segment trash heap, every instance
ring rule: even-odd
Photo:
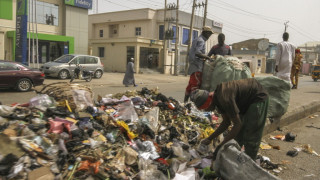
[[[93,94],[90,88],[78,84],[57,83],[44,86],[42,90],[38,91],[38,95],[25,104],[0,105],[0,178],[17,179],[135,179],[198,179],[202,177],[207,178],[214,176],[214,172],[209,169],[212,162],[209,155],[212,151],[209,147],[199,145],[202,138],[208,137],[215,129],[217,117],[212,114],[200,112],[191,104],[183,106],[173,98],[164,96],[157,89],[151,90],[143,87],[141,91],[119,93],[103,97],[99,96],[97,100],[93,100]]]

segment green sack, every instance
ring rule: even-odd
[[[252,77],[250,69],[236,57],[230,56],[218,56],[211,62],[205,62],[203,72],[201,89],[203,89],[209,91],[213,91],[215,90],[217,85],[223,82],[227,82],[232,80],[236,80],[250,78]]]
[[[269,76],[265,77],[255,77],[258,81],[264,88],[268,92],[269,96],[269,104],[267,117],[280,117],[285,114],[289,105],[290,95],[290,83],[287,81],[278,78],[274,76]]]

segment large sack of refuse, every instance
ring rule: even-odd
[[[236,80],[250,78],[252,77],[250,69],[236,57],[230,56],[218,56],[211,62],[206,62],[204,66],[203,73],[201,89],[207,90],[209,91],[213,91],[215,90],[217,85],[223,82],[227,82],[232,80]]]
[[[266,77],[256,77],[256,78],[261,85],[266,89],[269,95],[269,102],[268,113],[267,117],[279,117],[285,114],[287,110],[289,104],[290,96],[290,83],[274,76],[270,76]]]
[[[277,177],[269,173],[262,168],[258,165],[247,155],[243,152],[241,152],[241,148],[235,140],[231,140],[222,146],[217,155],[216,161],[214,163],[214,169],[223,179],[228,180],[240,179],[253,180],[259,179],[260,180],[278,180]]]

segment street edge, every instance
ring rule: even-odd
[[[277,119],[276,117],[274,120],[275,121],[271,123],[266,125],[264,129],[263,135],[265,135],[278,129],[288,125],[299,120],[308,116],[320,110],[320,101],[312,101],[311,103],[304,105],[294,109],[289,112],[288,112],[283,116],[282,117]]]

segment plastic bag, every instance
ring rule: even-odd
[[[146,160],[142,158],[140,158],[138,164],[139,168],[141,171],[139,172],[139,176],[141,180],[148,180],[152,179],[161,180],[168,180],[168,179],[161,171],[157,170],[157,166],[152,164],[152,161],[150,160]]]
[[[236,57],[230,56],[217,56],[215,60],[213,62],[209,62],[207,61],[204,65],[202,80],[201,89],[203,89],[209,91],[213,91],[215,90],[217,85],[223,82],[227,82],[232,80],[236,80],[250,78],[252,77],[250,69]]]
[[[4,105],[0,105],[0,116],[6,117],[11,115],[12,114],[13,114],[15,107],[12,107]]]
[[[73,90],[72,92],[74,103],[75,103],[78,110],[79,111],[85,110],[88,106],[93,106],[92,94],[89,92],[85,90]]]
[[[113,114],[113,117],[116,119],[122,120],[126,121],[129,120],[134,123],[138,122],[139,119],[137,114],[134,108],[134,106],[132,102],[130,101],[126,101],[124,102],[119,104],[117,112]]]
[[[43,111],[47,111],[45,110],[49,107],[51,107],[55,106],[55,101],[50,97],[46,94],[40,94],[30,99],[29,103],[30,105],[28,106],[33,107],[34,107],[39,109]]]
[[[214,170],[219,174],[220,174],[223,179],[228,180],[238,179],[257,180],[255,179],[264,180],[279,180],[278,178],[271,174],[266,171],[254,162],[249,156],[242,152],[240,147],[235,140],[230,140],[222,146],[218,152],[216,160],[214,163]]]

